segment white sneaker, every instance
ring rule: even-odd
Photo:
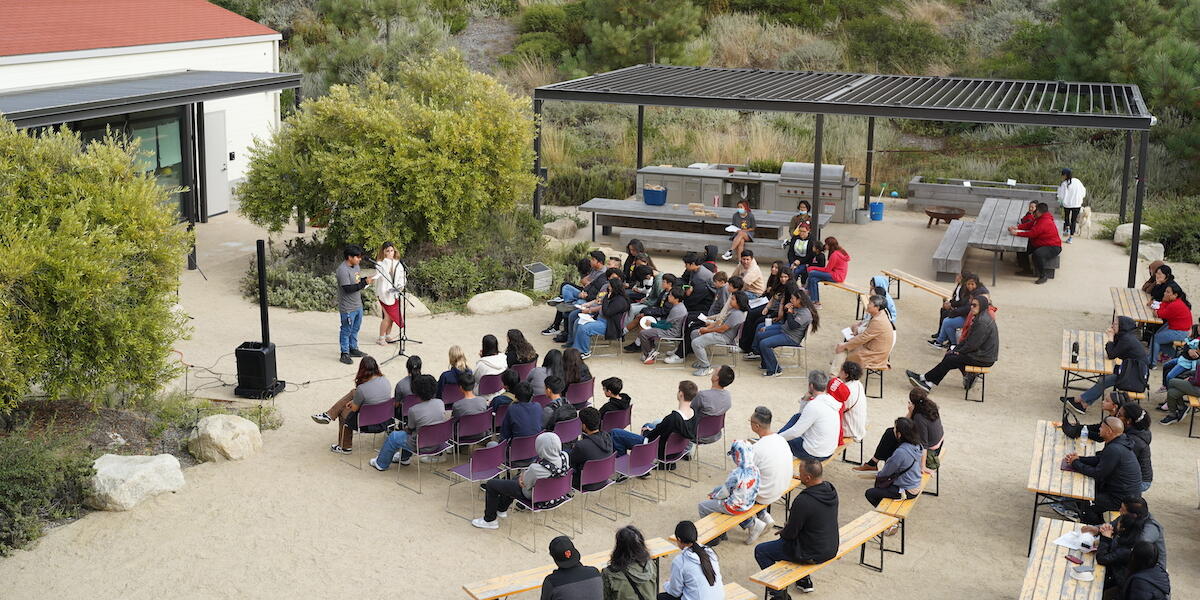
[[[389,344],[384,336],[379,336],[378,338],[377,336],[376,344],[382,346],[386,346]]]
[[[766,525],[771,526],[775,526],[775,521],[769,510],[764,510],[758,514],[760,518]]]
[[[728,250],[722,255],[723,259],[727,261],[731,260],[733,258],[733,254],[732,251]]]
[[[387,469],[379,466],[376,461],[376,458],[371,458],[369,461],[369,465],[379,471],[386,471]]]
[[[471,521],[472,525],[478,528],[485,529],[490,529],[494,530],[499,528],[498,521],[487,521],[482,518],[477,518]]]
[[[683,362],[684,359],[678,356],[677,354],[671,353],[664,360],[665,363],[670,364],[677,364]]]
[[[507,518],[508,516],[508,512],[506,511],[498,511],[497,514],[498,518]]]
[[[747,546],[754,544],[761,535],[769,528],[767,523],[756,518],[752,518],[748,536],[745,542]]]

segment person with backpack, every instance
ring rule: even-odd
[[[516,479],[494,478],[484,483],[485,495],[484,517],[473,519],[472,526],[483,529],[499,529],[498,519],[507,517],[509,508],[514,500],[518,498],[528,503],[532,499],[534,486],[541,479],[565,476],[570,469],[567,455],[563,452],[561,441],[555,433],[545,432],[538,435],[535,441],[537,457]],[[538,508],[547,508],[565,501],[567,496],[547,502],[547,504]]]
[[[1079,414],[1084,414],[1093,403],[1103,396],[1105,390],[1112,387],[1126,391],[1138,392],[1145,391],[1145,386],[1140,375],[1145,372],[1146,353],[1137,336],[1137,326],[1131,317],[1118,316],[1104,334],[1110,339],[1105,345],[1105,356],[1111,360],[1121,359],[1120,371],[1104,376],[1078,398],[1064,396],[1060,399],[1067,407]]]

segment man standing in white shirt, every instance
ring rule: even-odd
[[[1061,172],[1063,180],[1057,191],[1057,199],[1064,212],[1063,227],[1063,232],[1067,237],[1065,243],[1072,243],[1073,236],[1077,229],[1078,218],[1086,193],[1084,185],[1077,179],[1073,178],[1071,169],[1063,168]]]
[[[743,521],[741,527],[750,529],[746,544],[752,544],[775,522],[770,513],[770,505],[781,498],[793,477],[792,460],[792,453],[787,441],[780,435],[771,430],[772,414],[767,407],[757,406],[750,418],[750,429],[760,438],[754,445],[753,461],[760,471],[759,490],[756,503],[765,504],[769,507],[757,513],[756,518]]]
[[[809,401],[803,402],[800,412],[796,413],[780,431],[782,438],[788,441],[793,456],[805,460],[815,460],[819,462],[826,460],[835,452],[840,441],[841,426],[838,401],[827,393],[830,376],[819,370],[814,370],[809,372]]]

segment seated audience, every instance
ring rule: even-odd
[[[623,318],[628,313],[630,305],[624,284],[617,273],[610,278],[610,284],[608,294],[604,299],[598,312],[594,313],[592,322],[580,325],[575,330],[573,347],[579,350],[585,359],[591,356],[591,335],[601,335],[608,339],[622,339],[625,331]]]
[[[1148,307],[1154,308],[1154,303],[1163,301],[1166,287],[1175,281],[1175,277],[1172,268],[1160,261],[1156,261],[1150,265],[1151,278],[1143,284],[1142,290],[1148,294],[1150,299],[1147,303]]]
[[[531,401],[533,394],[528,383],[520,382],[514,386],[513,392],[515,400],[509,407],[500,426],[499,435],[499,440],[504,441],[534,435],[543,431],[543,407]]]
[[[867,397],[862,379],[863,369],[859,363],[847,361],[840,366],[837,378],[845,383],[848,393],[847,400],[843,403],[842,418],[842,437],[851,437],[858,443],[865,438],[867,427]]]
[[[766,406],[757,406],[750,418],[750,428],[758,438],[753,447],[753,457],[760,474],[759,487],[756,503],[769,506],[781,498],[791,481],[793,475],[791,450],[786,440],[772,430],[772,413]],[[764,509],[756,514],[756,518],[741,522],[740,527],[749,530],[746,544],[753,544],[774,522],[769,509]]]
[[[463,393],[463,398],[455,402],[451,407],[452,418],[456,421],[463,417],[488,411],[489,409],[489,401],[482,397],[477,397],[474,392],[476,384],[473,374],[465,373],[459,379],[459,386]]]
[[[1196,370],[1196,365],[1200,360],[1200,325],[1193,325],[1189,339],[1185,340],[1176,357],[1163,364],[1162,370],[1163,374],[1162,385],[1158,391],[1160,393],[1166,392],[1168,380],[1187,375]]]
[[[700,267],[703,259],[698,253],[690,252],[683,256],[684,272],[680,278],[681,288],[684,292],[686,305],[690,314],[698,314],[707,308],[711,304],[716,287],[713,282],[714,272]]]
[[[704,390],[697,393],[691,404],[694,414],[693,419],[697,422],[703,417],[724,415],[732,405],[732,398],[727,389],[733,382],[735,378],[735,373],[731,366],[724,365],[710,376],[710,389]],[[719,433],[713,436],[695,439],[697,443],[704,444],[713,443],[721,438],[721,434]],[[693,432],[695,428],[693,423]]]
[[[810,460],[824,461],[832,455],[840,443],[841,424],[839,415],[841,404],[827,392],[830,376],[818,370],[811,370],[808,376],[808,401],[801,401],[801,409],[780,430],[780,434],[788,443],[794,456],[803,460]]]
[[[413,395],[411,387],[412,380],[417,376],[421,375],[422,365],[422,359],[415,355],[408,358],[406,362],[406,371],[407,375],[396,384],[393,397],[397,403],[398,403],[408,396]]]
[[[1118,517],[1111,522],[1095,526],[1083,526],[1081,532],[1098,536],[1098,545],[1096,551],[1096,562],[1106,567],[1104,585],[1106,590],[1120,590],[1124,585],[1128,575],[1126,571],[1135,545],[1140,542],[1148,543],[1158,548],[1159,565],[1166,569],[1166,551],[1164,529],[1150,514],[1146,500],[1138,495],[1122,499]]]
[[[364,405],[373,405],[388,402],[394,402],[391,383],[383,375],[376,360],[369,356],[364,356],[360,361],[355,378],[355,388],[341,397],[325,412],[310,417],[319,424],[328,424],[334,419],[338,419],[338,435],[337,442],[331,446],[331,452],[349,454],[352,450],[354,432],[358,427],[358,412]]]
[[[555,563],[556,569],[544,578],[541,588],[541,600],[604,600],[601,574],[594,566],[581,565],[581,555],[568,536],[560,535],[550,541],[549,552]]]
[[[467,363],[465,354],[459,345],[453,345],[448,349],[449,361],[449,368],[440,375],[437,381],[436,397],[440,398],[444,396],[444,390],[447,385],[458,386],[458,378],[460,374],[472,372]]]
[[[825,258],[820,244],[811,237],[810,226],[805,222],[792,229],[793,233],[787,244],[787,258],[789,267],[802,286],[807,284],[808,268],[825,266]]]
[[[669,355],[664,361],[670,364],[680,363],[690,350],[694,331],[707,326],[713,321],[723,320],[729,309],[729,296],[737,291],[741,291],[744,281],[740,278],[730,278],[722,271],[717,271],[713,276],[712,285],[714,289],[710,305],[702,312],[689,310],[687,317],[684,322],[683,336],[683,342],[673,355]],[[688,301],[685,295],[685,306]]]
[[[954,315],[957,309],[962,308],[964,312],[969,312],[969,301],[972,294],[966,287],[966,281],[972,278],[973,274],[964,268],[961,272],[955,275],[955,287],[949,298],[944,300],[940,309],[937,324],[933,333],[929,335],[930,340],[936,341],[940,335],[943,320]]]
[[[490,375],[498,375],[508,368],[509,363],[506,355],[500,353],[498,346],[498,340],[494,335],[488,334],[483,336],[480,357],[475,366],[474,373],[476,384],[476,391],[478,391],[478,382],[484,377]]]
[[[507,340],[507,346],[505,350],[505,355],[508,365],[514,365],[534,363],[537,361],[538,354],[519,329],[509,329],[506,334]]]
[[[678,289],[672,289],[667,297],[669,312],[657,323],[667,323],[668,327],[654,326],[640,330],[636,343],[641,348],[643,364],[654,364],[660,353],[656,348],[659,339],[664,338],[680,339],[683,334],[684,323],[687,318],[687,307],[683,303],[684,296],[682,291]],[[682,346],[682,340],[676,344]],[[668,357],[675,356],[673,352]]]
[[[733,270],[731,277],[741,277],[743,281],[743,290],[752,298],[756,298],[762,295],[765,291],[766,282],[763,276],[761,268],[756,261],[752,250],[746,249],[740,252],[738,266]]]
[[[639,256],[647,256],[644,243],[640,240],[635,238],[630,240],[626,247],[626,257],[621,267],[621,273],[623,278],[627,281],[635,281],[631,278]]]
[[[564,354],[562,350],[558,349],[550,349],[543,359],[541,366],[536,367],[531,370],[525,381],[530,384],[531,388],[539,394],[545,387],[544,382],[546,377],[552,375],[565,379],[564,362]]]
[[[552,376],[546,378],[544,392],[550,401],[543,409],[543,430],[552,431],[558,422],[575,419],[578,415],[578,409],[567,401],[566,397],[561,396],[566,387],[565,383],[556,377]]]
[[[819,283],[823,281],[830,281],[838,283],[844,282],[848,273],[848,265],[850,257],[847,251],[840,246],[837,239],[831,236],[825,239],[825,250],[828,255],[826,260],[827,266],[813,266],[808,269],[808,275],[806,283],[808,294],[817,308],[821,308]]]
[[[484,516],[473,520],[471,525],[484,529],[499,529],[498,518],[508,517],[508,510],[514,500],[519,499],[525,502],[531,501],[535,484],[540,479],[565,476],[569,470],[568,457],[563,451],[561,442],[558,436],[550,432],[545,432],[537,436],[535,444],[537,459],[520,473],[516,479],[494,478],[485,482],[485,503]],[[538,508],[547,508],[565,501],[568,496],[564,496]]]
[[[601,388],[606,400],[604,404],[598,409],[601,417],[611,411],[618,411],[629,410],[632,404],[630,396],[622,392],[623,386],[623,382],[620,378],[614,377],[610,377],[601,381]]]
[[[583,467],[588,461],[605,458],[613,454],[613,443],[610,434],[601,430],[601,416],[598,409],[588,406],[578,412],[582,427],[582,435],[569,452],[569,464],[574,471],[573,478],[573,486],[579,490]],[[604,483],[595,483],[583,488],[587,491],[604,488]]]
[[[674,541],[681,549],[672,560],[670,576],[656,600],[721,600],[725,597],[717,554],[711,549],[698,543],[698,531],[692,521],[680,521],[674,531]]]
[[[1165,408],[1169,413],[1161,419],[1160,424],[1169,425],[1182,421],[1187,414],[1189,406],[1186,396],[1200,396],[1200,369],[1196,369],[1189,378],[1179,377],[1169,380]]]
[[[1134,544],[1126,571],[1125,583],[1115,597],[1119,600],[1170,600],[1171,586],[1160,548],[1148,542],[1138,542]]]
[[[1022,263],[1017,275],[1029,275],[1037,277],[1036,284],[1044,284],[1047,280],[1045,264],[1051,259],[1058,256],[1062,249],[1062,242],[1047,203],[1039,202],[1037,206],[1037,217],[1026,229],[1019,226],[1012,226],[1008,228],[1010,235],[1029,238],[1027,257],[1032,261],[1032,271],[1029,265]]]
[[[1125,434],[1123,421],[1115,417],[1108,417],[1101,423],[1100,434],[1105,443],[1104,448],[1092,456],[1082,457],[1075,453],[1067,454],[1066,461],[1072,469],[1095,480],[1095,500],[1085,504],[1080,501],[1066,501],[1051,506],[1065,517],[1078,519],[1087,524],[1101,524],[1104,512],[1118,509],[1123,498],[1139,495],[1142,481],[1141,468],[1134,453],[1134,445],[1131,437]],[[1078,515],[1072,508],[1072,503],[1080,510]]]
[[[751,302],[751,308],[747,314],[738,343],[741,352],[751,352],[753,348],[754,337],[759,328],[770,318],[774,323],[784,320],[784,309],[789,297],[787,293],[788,286],[794,278],[790,270],[777,260],[771,267],[771,273],[768,278],[765,290],[759,303]]]
[[[820,564],[833,559],[837,552],[840,542],[838,519],[838,494],[833,485],[823,479],[823,467],[820,461],[805,460],[801,462],[797,477],[805,488],[793,499],[784,528],[777,534],[780,539],[761,543],[755,547],[754,557],[760,569],[766,569],[780,560],[801,564]],[[810,593],[815,589],[810,575],[796,581],[796,586],[804,593]],[[769,597],[774,600],[786,600],[791,597],[786,590],[768,590]]]
[[[1161,362],[1165,362],[1168,356],[1173,355],[1173,342],[1186,340],[1191,330],[1194,320],[1191,304],[1178,282],[1170,282],[1165,288],[1162,301],[1156,311],[1157,317],[1162,320],[1163,324],[1152,337],[1149,350],[1149,365],[1152,370]]]
[[[656,597],[658,576],[656,563],[652,560],[642,532],[632,525],[627,525],[617,530],[613,549],[608,564],[601,572],[603,586],[604,600],[650,600]]]
[[[394,461],[404,466],[411,464],[412,454],[418,450],[416,437],[422,427],[446,422],[445,407],[442,401],[434,396],[436,389],[436,382],[430,375],[420,375],[413,382],[414,392],[422,401],[409,408],[407,420],[403,428],[389,434],[376,457],[368,463],[378,471],[386,471]]]
[[[637,434],[623,429],[613,429],[609,431],[613,441],[614,451],[618,456],[623,456],[634,446],[653,441],[658,441],[658,458],[664,458],[664,450],[670,433],[676,433],[688,439],[694,438],[694,432],[692,403],[698,393],[697,385],[689,380],[683,380],[678,383],[677,396],[677,407],[660,420],[645,423]]]
[[[643,264],[638,264],[630,275],[631,279],[625,279],[629,284],[628,295],[631,305],[626,321],[623,325],[628,329],[632,319],[648,307],[657,306],[664,291],[663,274],[655,274],[650,266]]]
[[[753,509],[759,490],[760,472],[753,459],[753,447],[750,443],[736,439],[731,445],[729,453],[734,463],[734,468],[723,484],[713,489],[704,500],[697,505],[700,518],[715,512],[732,515],[741,515]],[[710,547],[718,545],[728,537],[723,533],[709,542]]]
[[[743,254],[746,242],[752,242],[756,223],[749,201],[743,199],[738,201],[737,210],[733,213],[731,226],[736,230],[730,237],[731,242],[730,249],[725,252],[722,258],[727,261]]]
[[[905,418],[910,419],[914,422],[924,448],[928,454],[936,455],[940,453],[944,436],[943,424],[940,420],[940,413],[937,404],[928,397],[928,393],[921,389],[915,387],[909,393]],[[864,465],[853,467],[855,471],[869,472],[878,470],[878,463],[890,459],[896,451],[900,442],[893,428],[889,427],[885,430],[870,459]]]
[[[711,346],[716,345],[731,345],[737,342],[741,326],[749,309],[749,300],[744,292],[739,291],[731,295],[728,304],[730,309],[724,319],[720,321],[713,321],[708,325],[692,332],[692,347],[697,359],[693,366],[695,367],[694,376],[703,376],[711,374],[713,370],[711,366],[708,353]]]
[[[811,227],[812,219],[814,215],[811,214],[811,205],[808,200],[803,199],[798,201],[797,208],[797,214],[793,216],[789,222],[789,229],[793,231],[802,225],[807,225]]]
[[[865,326],[854,332],[854,336],[834,346],[834,355],[830,371],[847,361],[857,363],[867,368],[879,368],[889,366],[890,354],[895,342],[895,325],[888,317],[886,299],[879,295],[873,295],[868,298],[866,313],[868,317]]]
[[[577,349],[573,348],[569,348],[563,351],[563,379],[565,386],[588,381],[592,379],[591,373],[583,359],[581,352]]]
[[[875,486],[866,489],[865,496],[872,506],[877,506],[884,499],[911,499],[919,495],[925,459],[922,439],[915,423],[912,419],[902,417],[895,420],[892,430],[898,443],[891,457],[887,459],[877,473]]]
[[[807,294],[794,285],[788,288],[789,297],[784,306],[782,318],[779,322],[764,326],[755,335],[752,351],[744,357],[749,360],[760,359],[760,367],[764,372],[764,376],[773,377],[783,375],[774,349],[782,346],[801,347],[809,331],[818,331],[820,323],[819,313]]]
[[[940,362],[923,375],[910,370],[905,370],[909,380],[915,387],[930,391],[940,383],[948,372],[956,369],[963,373],[964,388],[971,389],[977,374],[965,372],[964,367],[969,366],[991,367],[998,359],[999,343],[998,329],[990,312],[990,301],[986,295],[971,298],[970,310],[975,319],[963,341],[945,354]]]
[[[520,376],[515,369],[509,368],[504,371],[501,375],[501,381],[503,388],[502,392],[492,397],[488,404],[488,409],[494,411],[502,406],[510,404],[515,400],[515,387],[520,381]]]
[[[640,317],[648,316],[657,319],[664,319],[670,309],[668,299],[673,290],[680,289],[679,278],[672,274],[668,273],[661,275],[660,290],[653,304],[636,304],[631,305],[630,315],[626,327],[626,331],[632,331],[636,328],[640,328]],[[638,348],[636,341],[623,349],[627,352],[635,352]]]
[[[594,298],[599,292],[604,282],[604,253],[598,250],[592,250],[587,257],[579,260],[576,266],[580,277],[578,286],[563,282],[558,297],[551,299],[548,303],[556,308],[554,319],[551,325],[542,331],[542,335],[554,336],[560,334],[565,329],[564,322],[568,311],[560,310],[557,304],[567,304],[573,306]]]
[[[1144,372],[1145,351],[1137,335],[1137,326],[1131,317],[1118,316],[1104,333],[1109,339],[1105,345],[1105,355],[1109,360],[1121,359],[1121,370],[1128,369],[1130,365],[1138,365],[1132,375]],[[1105,389],[1116,386],[1120,376],[1115,373],[1103,376],[1077,400],[1073,397],[1064,396],[1060,399],[1076,413],[1084,414],[1091,405],[1104,394]],[[1142,376],[1137,375],[1139,382]]]
[[[956,331],[963,328],[967,317],[970,312],[970,300],[975,297],[989,294],[989,290],[981,283],[977,275],[964,272],[961,276],[960,290],[956,290],[957,297],[952,296],[951,300],[944,303],[938,332],[928,344],[939,349],[946,349],[957,341],[958,337]]]

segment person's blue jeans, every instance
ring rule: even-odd
[[[567,303],[573,303],[579,299],[580,289],[573,285],[564,283],[560,291],[560,297]]]
[[[591,335],[604,335],[607,329],[607,320],[602,318],[597,318],[596,320],[582,325],[576,326],[575,330],[573,347],[579,350],[582,354],[590,353],[591,341]]]
[[[1173,342],[1186,340],[1189,332],[1185,330],[1177,330],[1169,329],[1166,323],[1153,335],[1149,349],[1149,365],[1151,369],[1156,366],[1158,357],[1160,353],[1173,354]]]
[[[632,447],[645,443],[645,439],[642,435],[624,429],[614,429],[610,431],[613,444],[613,450],[617,456],[624,456]]]
[[[1080,399],[1085,405],[1089,406],[1101,397],[1106,389],[1115,385],[1117,378],[1117,374],[1111,374],[1103,376],[1096,384],[1081,394]]]
[[[414,438],[409,435],[407,431],[401,430],[390,433],[380,450],[376,458],[376,464],[380,467],[386,470],[390,467],[394,455],[397,451],[401,451],[401,460],[408,460],[416,449],[414,445]]]
[[[833,281],[833,275],[824,271],[809,271],[806,285],[810,298],[814,303],[820,301],[819,288],[819,282],[824,281]]]
[[[361,325],[363,317],[363,309],[360,307],[354,311],[346,313],[340,313],[340,320],[339,343],[341,353],[347,353],[351,348],[358,349],[358,335]]]
[[[1179,365],[1179,358],[1177,357],[1163,364],[1163,381],[1162,385],[1166,386],[1170,380],[1190,371],[1194,370],[1194,366],[1191,368]]]
[[[1142,481],[1140,485],[1141,485],[1141,490],[1143,493],[1149,490],[1153,482],[1146,481]]]
[[[751,346],[753,352],[757,354],[761,354],[760,347],[762,340],[780,334],[782,331],[782,324],[774,323],[773,324],[761,327],[755,334],[755,336]]]
[[[820,457],[812,456],[803,449],[803,436],[787,441],[794,457],[803,460],[815,460],[819,462],[826,460],[829,456]],[[777,431],[782,432],[793,426],[799,420],[800,412],[794,414],[784,426]]]
[[[783,333],[779,333],[758,341],[758,345],[762,368],[766,370],[768,374],[773,374],[779,370],[778,361],[774,351],[774,347],[785,346],[797,346],[798,344],[789,336]]]
[[[753,552],[754,558],[760,569],[765,569],[777,562],[782,561],[791,561],[790,555],[787,552],[787,547],[795,542],[779,539],[771,541],[760,543],[756,545]]]
[[[965,317],[948,317],[942,321],[940,328],[938,337],[936,339],[937,343],[954,342],[957,340],[955,333],[959,329],[965,324]]]

